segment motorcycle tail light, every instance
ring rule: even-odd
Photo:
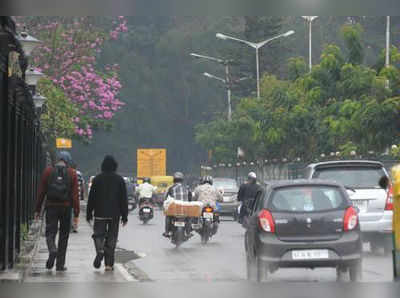
[[[213,208],[209,207],[207,207],[203,210],[206,212],[213,212]]]
[[[264,210],[261,211],[259,215],[259,225],[262,230],[269,233],[275,233],[275,222],[273,217],[270,211],[264,209]]]
[[[357,227],[358,223],[358,216],[357,212],[353,207],[349,207],[346,211],[345,213],[344,220],[344,231],[349,231],[353,230]]]

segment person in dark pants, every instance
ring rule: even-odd
[[[68,152],[63,151],[58,153],[58,161],[55,166],[46,168],[42,176],[39,187],[38,198],[36,206],[35,219],[39,219],[40,214],[45,197],[46,197],[45,209],[46,211],[46,240],[49,252],[49,257],[46,263],[46,269],[52,269],[56,260],[56,271],[66,271],[65,262],[69,236],[72,215],[71,208],[73,209],[74,223],[77,227],[79,220],[79,214],[80,210],[78,192],[78,184],[76,172],[68,166],[72,159]],[[55,240],[58,230],[59,234],[58,247],[56,245]]]
[[[113,271],[115,249],[118,238],[119,227],[120,219],[124,227],[127,224],[128,204],[126,187],[124,179],[116,173],[118,165],[114,158],[109,155],[105,157],[101,167],[102,173],[95,177],[93,180],[89,195],[87,209],[87,221],[90,222],[93,218],[94,211],[94,229],[93,238],[96,250],[96,257],[92,265],[97,269],[101,267],[101,263],[104,257],[105,267],[106,271]]]

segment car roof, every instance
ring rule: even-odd
[[[318,167],[343,166],[374,166],[383,167],[382,163],[378,161],[364,160],[341,160],[339,161],[330,161],[315,163],[308,165],[308,167],[316,168]]]
[[[272,189],[284,187],[301,186],[318,186],[316,185],[328,186],[344,188],[342,184],[332,181],[325,180],[319,179],[305,180],[307,179],[298,179],[294,180],[278,180],[273,182],[271,181],[268,185],[268,187],[272,188]]]

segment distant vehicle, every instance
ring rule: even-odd
[[[223,193],[223,202],[218,202],[219,208],[218,212],[222,215],[227,215],[232,216],[235,220],[237,217],[237,209],[240,204],[237,198],[238,191],[239,189],[237,183],[235,179],[227,178],[213,178],[213,186],[219,190]]]
[[[166,176],[166,149],[137,149],[137,177],[141,177]]]
[[[78,180],[78,186],[79,198],[80,200],[84,200],[84,189],[85,191],[84,187],[85,183],[82,173],[80,171],[76,171]]]
[[[265,281],[270,273],[274,272],[280,268],[310,268],[329,267],[336,268],[338,279],[345,279],[345,274],[349,273],[351,282],[361,280],[362,268],[362,246],[358,215],[356,209],[352,204],[346,189],[341,184],[319,180],[295,180],[293,181],[281,181],[268,185],[264,194],[256,200],[250,215],[245,234],[245,244],[247,264],[247,275],[250,280],[256,279],[260,282]]]
[[[95,176],[91,176],[89,177],[88,186],[88,195],[90,192],[91,187],[94,177],[95,179]]]
[[[305,175],[307,179],[321,179],[335,181],[344,185],[348,188],[349,195],[353,203],[359,210],[360,224],[364,242],[369,242],[372,251],[376,252],[383,247],[385,254],[391,253],[393,245],[392,242],[392,231],[393,201],[391,188],[387,191],[381,188],[378,184],[379,179],[383,176],[389,177],[382,163],[374,161],[367,161],[363,160],[357,161],[349,160],[351,161],[340,161],[324,162],[310,165],[306,168]]]
[[[156,204],[161,208],[165,197],[165,195],[169,187],[173,185],[173,177],[171,176],[154,176],[152,177],[151,178],[151,184],[156,187],[157,187],[156,192],[154,196],[154,200]]]

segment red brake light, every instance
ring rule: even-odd
[[[358,223],[358,216],[357,212],[353,207],[349,207],[346,211],[345,213],[344,220],[344,231],[349,231],[353,230],[357,227]]]
[[[271,233],[275,233],[275,223],[272,214],[267,210],[262,210],[259,215],[259,224],[261,229],[266,232]]]
[[[393,190],[392,186],[390,186],[388,192],[387,191],[387,196],[385,208],[386,211],[392,211],[393,209]]]

